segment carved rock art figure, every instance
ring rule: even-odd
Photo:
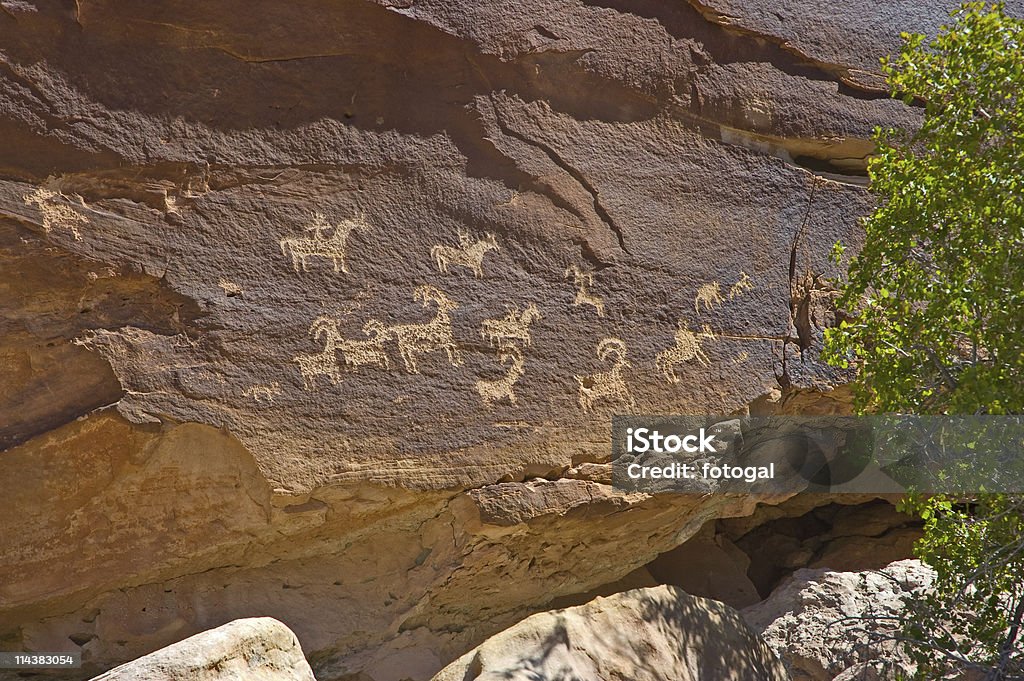
[[[468,232],[458,230],[459,246],[435,245],[431,250],[431,256],[441,272],[447,272],[449,266],[457,265],[470,269],[478,279],[483,276],[482,264],[485,254],[490,251],[499,249],[496,241],[496,237],[493,233],[489,233],[482,239],[471,243]]]
[[[41,214],[44,232],[49,233],[55,228],[65,228],[69,230],[75,240],[82,240],[79,225],[86,225],[90,223],[87,217],[78,213],[68,205],[62,201],[63,195],[51,190],[40,187],[33,192],[22,197],[26,205],[36,205]]]
[[[517,401],[513,389],[514,385],[524,373],[524,357],[521,349],[511,342],[499,341],[499,360],[502,365],[509,364],[505,376],[494,380],[478,380],[475,385],[478,392],[486,405],[490,407],[493,402],[506,398],[511,404],[515,405]]]
[[[414,290],[414,300],[421,301],[424,308],[433,302],[437,309],[434,319],[426,323],[390,326],[385,330],[389,337],[394,337],[396,341],[407,371],[411,373],[419,373],[416,363],[416,355],[428,353],[444,349],[452,366],[458,366],[462,364],[461,354],[453,339],[450,312],[458,308],[458,304],[450,300],[441,290],[429,285],[421,285]]]
[[[700,312],[700,306],[703,304],[706,310],[712,310],[715,306],[723,303],[724,301],[721,295],[721,285],[717,282],[712,282],[703,285],[698,288],[694,301],[695,311]]]
[[[709,359],[702,350],[698,336],[686,328],[685,323],[680,319],[675,336],[675,345],[656,355],[655,365],[665,376],[667,381],[671,383],[678,383],[679,379],[675,374],[674,370],[675,366],[691,361],[695,359],[705,366],[709,364]],[[709,328],[705,328],[700,336],[713,338]]]
[[[337,342],[337,350],[341,352],[345,365],[353,367],[369,364],[378,366],[385,369],[390,369],[390,360],[385,348],[385,344],[388,339],[388,332],[384,325],[378,320],[369,320],[364,325],[363,330],[366,335],[372,337],[367,340],[355,340],[343,339]]]
[[[281,393],[280,385],[277,381],[267,385],[252,385],[243,392],[243,396],[249,397],[258,403],[273,403],[273,398]]]
[[[337,342],[341,340],[336,321],[325,315],[315,318],[308,333],[317,341],[324,340],[324,349],[318,353],[297,355],[292,360],[298,364],[304,383],[304,387],[307,391],[316,389],[316,377],[321,376],[326,376],[331,380],[332,384],[337,385],[341,379],[336,358]]]
[[[542,317],[535,303],[530,303],[521,314],[517,308],[511,309],[503,319],[488,319],[483,321],[481,325],[481,337],[488,341],[492,346],[496,343],[501,346],[502,342],[515,340],[523,342],[528,348],[532,343],[529,328],[532,322]]]
[[[627,350],[624,342],[616,338],[605,338],[597,345],[597,356],[599,360],[607,362],[612,357],[612,366],[610,370],[586,376],[575,376],[579,389],[579,405],[585,413],[592,410],[595,403],[602,400],[615,402],[626,406],[631,410],[635,410],[635,402],[622,375],[622,370],[630,365],[626,358]]]
[[[585,304],[593,305],[599,317],[604,317],[604,305],[602,299],[598,296],[590,292],[590,288],[593,284],[593,275],[588,272],[583,272],[577,265],[570,265],[566,270],[563,278],[567,279],[571,274],[577,287],[576,295],[574,301],[574,306],[579,306]]]
[[[728,298],[731,300],[741,295],[745,292],[751,290],[753,286],[749,277],[744,271],[740,271],[740,279],[730,287]]]
[[[304,228],[306,232],[311,232],[312,236],[301,236],[287,237],[280,240],[281,254],[291,257],[293,269],[297,272],[308,271],[307,259],[314,256],[332,260],[334,272],[349,273],[345,261],[348,238],[353,230],[370,228],[362,213],[357,218],[345,220],[332,227],[323,213],[314,212],[310,223]],[[330,236],[325,236],[326,230],[331,230]]]

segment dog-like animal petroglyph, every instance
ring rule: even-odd
[[[740,279],[730,287],[728,298],[731,300],[741,295],[747,291],[752,290],[753,286],[749,276],[744,271],[740,271]]]
[[[492,403],[506,398],[513,406],[518,402],[513,390],[514,384],[524,375],[524,359],[522,350],[513,343],[504,340],[499,342],[499,360],[502,365],[508,365],[506,374],[498,379],[490,380],[478,380],[475,385],[477,390],[486,406],[490,407]]]
[[[379,320],[369,320],[364,324],[363,331],[370,338],[366,340],[360,340],[340,339],[335,346],[342,355],[345,366],[355,367],[363,365],[374,365],[386,369],[390,369],[390,359],[387,353],[385,346],[389,336],[386,328]]]

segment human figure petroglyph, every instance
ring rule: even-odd
[[[353,230],[368,229],[369,225],[361,213],[357,218],[344,220],[332,227],[323,213],[314,212],[308,225],[304,228],[306,232],[311,232],[312,236],[303,236],[285,237],[279,241],[282,253],[291,257],[293,269],[297,272],[308,271],[307,259],[314,256],[332,260],[334,271],[348,273],[346,262],[347,241]],[[329,236],[324,235],[327,230],[331,231]]]
[[[675,374],[674,370],[677,365],[696,360],[706,367],[709,363],[709,359],[703,351],[698,336],[686,328],[685,322],[680,320],[674,336],[675,344],[671,347],[656,355],[655,362],[656,367],[664,374],[669,383],[678,383],[679,379]],[[706,338],[715,338],[709,327],[705,326],[700,336]]]
[[[583,272],[577,265],[570,265],[566,270],[563,278],[568,279],[571,274],[577,289],[573,305],[578,306],[585,304],[593,305],[599,317],[604,317],[604,305],[602,299],[598,296],[591,293],[590,288],[593,284],[593,275],[588,272]]]
[[[517,340],[523,342],[528,348],[532,343],[529,328],[532,322],[542,317],[536,304],[530,303],[521,314],[517,308],[510,309],[505,318],[484,320],[481,325],[481,337],[488,341],[490,345],[500,344],[502,340]]]
[[[75,240],[83,239],[78,226],[90,224],[89,218],[78,213],[67,204],[63,202],[64,194],[40,187],[33,192],[22,197],[26,205],[36,205],[41,214],[44,233],[49,233],[56,228],[65,228],[69,230]]]
[[[319,342],[322,338],[325,346],[321,352],[309,354],[299,354],[292,359],[298,364],[306,390],[314,390],[316,386],[316,377],[321,376],[327,376],[333,385],[337,385],[341,379],[336,357],[337,343],[341,339],[336,320],[329,317],[322,316],[315,318],[308,332]]]
[[[695,311],[700,312],[700,307],[703,303],[705,310],[712,310],[715,306],[723,303],[724,301],[721,295],[721,287],[719,282],[712,282],[703,285],[698,288],[694,301]]]
[[[493,402],[506,398],[511,404],[515,405],[517,400],[512,388],[524,373],[524,357],[521,349],[513,343],[506,341],[499,341],[499,360],[502,365],[508,364],[506,374],[500,378],[493,380],[478,380],[475,385],[477,390],[485,404],[490,407]]]
[[[749,277],[744,271],[740,271],[740,277],[738,281],[730,287],[728,298],[731,300],[741,295],[745,292],[751,290],[753,286]]]
[[[256,403],[273,403],[273,398],[277,395],[281,394],[280,386],[278,382],[272,382],[274,383],[262,385],[252,385],[243,392],[243,396],[252,398]]]
[[[597,345],[597,356],[599,360],[607,362],[612,357],[612,368],[604,372],[600,372],[587,376],[575,376],[579,389],[579,405],[584,412],[592,411],[594,403],[602,400],[615,402],[625,405],[631,410],[635,410],[635,402],[622,375],[623,369],[631,365],[626,359],[627,349],[624,342],[616,338],[605,338]]]
[[[386,332],[390,338],[394,336],[407,371],[411,373],[419,373],[416,362],[416,355],[428,353],[444,349],[452,366],[458,366],[462,364],[461,354],[453,338],[450,313],[460,306],[451,300],[441,291],[432,285],[423,285],[416,288],[413,295],[414,300],[421,301],[425,309],[432,301],[436,306],[435,317],[427,323],[399,325],[387,327]]]
[[[379,320],[369,320],[364,325],[363,330],[366,335],[371,337],[367,340],[359,340],[341,339],[336,343],[337,350],[342,353],[343,360],[346,366],[375,365],[385,369],[390,369],[390,359],[384,347],[389,337],[387,328]]]
[[[483,239],[471,243],[468,232],[458,230],[459,246],[435,245],[431,250],[431,256],[441,272],[447,272],[449,266],[457,265],[470,269],[478,279],[483,276],[482,261],[487,252],[500,249],[497,244],[496,237],[493,233],[487,233]]]

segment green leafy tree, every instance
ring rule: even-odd
[[[863,250],[851,260],[838,303],[848,316],[827,334],[826,357],[839,366],[857,365],[856,404],[862,412],[936,414],[1024,414],[1024,21],[1007,16],[1002,5],[964,4],[934,39],[906,33],[900,54],[882,62],[893,95],[924,110],[919,130],[876,130],[877,153],[869,162],[871,189],[880,199],[876,210],[864,220],[866,240]],[[912,604],[912,614],[901,636],[918,665],[920,679],[937,679],[973,668],[989,681],[1024,679],[1024,500],[1017,494],[980,494],[971,498],[915,497],[905,504],[925,519],[925,536],[917,548],[919,556],[937,570],[935,589]],[[837,246],[833,257],[843,258],[843,247]]]

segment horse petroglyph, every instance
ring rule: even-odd
[[[627,406],[631,411],[636,409],[635,402],[622,375],[623,369],[631,365],[626,359],[627,349],[624,342],[616,338],[605,338],[597,345],[597,358],[605,362],[612,358],[612,366],[610,370],[586,376],[575,376],[579,389],[579,405],[585,413],[593,409],[595,402],[602,401],[609,401]]]
[[[532,322],[542,317],[535,303],[530,303],[521,314],[517,308],[511,309],[505,317],[500,319],[488,319],[483,321],[481,325],[481,337],[488,341],[492,346],[496,343],[500,345],[503,340],[517,340],[523,342],[528,347],[532,344],[529,327]]]
[[[731,300],[741,295],[745,292],[751,290],[753,286],[749,277],[744,271],[740,271],[740,278],[736,283],[732,285],[729,291],[728,298]]]
[[[698,287],[694,302],[695,311],[700,312],[700,307],[703,303],[705,310],[711,310],[716,306],[723,303],[724,301],[721,295],[721,287],[719,282],[711,282]]]
[[[370,227],[361,213],[357,218],[344,220],[332,227],[323,213],[314,212],[308,225],[304,228],[306,232],[310,232],[311,236],[296,236],[282,238],[279,243],[283,255],[290,255],[295,272],[308,271],[307,260],[313,256],[332,260],[334,271],[348,273],[345,258],[349,235],[355,230],[365,230]],[[324,235],[327,231],[331,231],[329,236]]]
[[[469,234],[462,230],[458,231],[459,246],[435,245],[431,250],[431,256],[441,272],[448,272],[448,266],[458,265],[470,269],[478,279],[483,276],[482,262],[486,252],[499,249],[496,241],[496,237],[493,233],[489,233],[482,239],[471,243]]]
[[[513,343],[505,341],[499,341],[499,360],[502,365],[508,365],[507,372],[503,377],[493,380],[478,380],[475,385],[478,392],[486,405],[490,407],[493,402],[506,398],[511,404],[515,405],[517,400],[512,388],[524,372],[524,357],[521,349]]]
[[[685,327],[685,323],[680,319],[674,338],[676,342],[673,346],[656,355],[655,365],[665,376],[667,381],[671,383],[678,383],[679,379],[675,374],[674,369],[677,365],[696,360],[705,366],[709,364],[709,359],[702,350],[698,336]],[[715,338],[706,325],[700,336],[706,338]]]
[[[591,293],[590,288],[593,284],[593,275],[588,272],[583,272],[577,265],[570,265],[566,270],[563,278],[567,279],[571,274],[577,289],[573,305],[578,306],[585,304],[593,305],[599,317],[604,317],[604,305],[602,299],[598,296]]]
[[[40,187],[33,192],[22,197],[26,205],[36,205],[41,214],[44,233],[49,233],[56,228],[65,228],[69,230],[75,240],[82,240],[79,225],[86,225],[90,223],[87,217],[78,213],[62,200],[65,195],[51,190]]]
[[[316,387],[316,377],[321,376],[327,376],[333,385],[337,385],[341,380],[336,357],[337,343],[340,338],[336,320],[321,315],[314,320],[309,330],[309,334],[317,341],[324,340],[324,349],[318,353],[297,355],[293,359],[299,366],[305,389],[313,391]]]
[[[424,309],[432,302],[436,307],[435,317],[427,323],[398,325],[385,328],[388,337],[394,337],[407,371],[411,373],[419,373],[416,362],[416,355],[428,353],[444,349],[451,365],[458,366],[462,364],[461,354],[453,338],[450,312],[458,308],[458,304],[450,300],[442,291],[431,285],[423,285],[416,288],[413,296],[414,300],[421,301]]]

